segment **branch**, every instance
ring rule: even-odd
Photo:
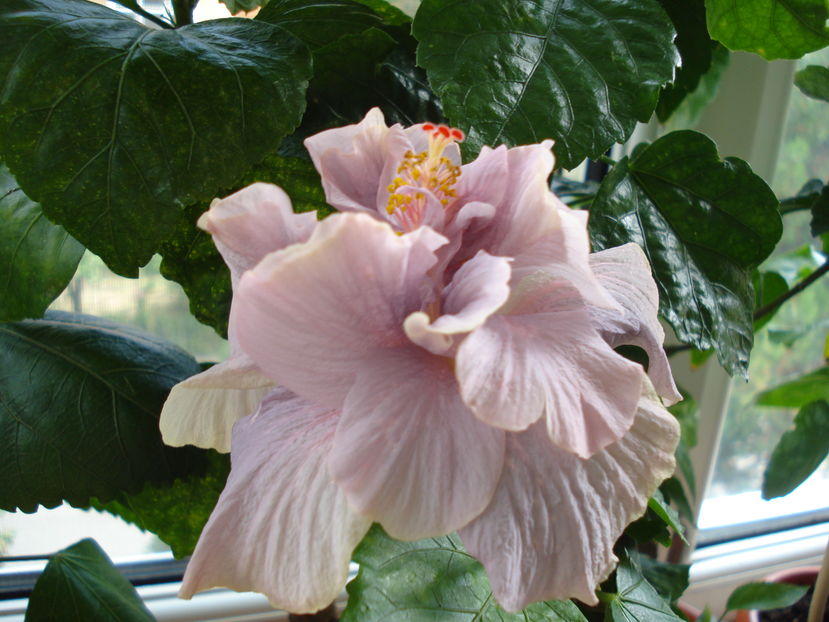
[[[755,321],[775,311],[781,305],[789,299],[801,292],[829,271],[829,259],[822,266],[794,286],[784,294],[768,304],[754,311],[753,318]]]

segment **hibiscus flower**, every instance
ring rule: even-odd
[[[445,126],[387,127],[379,110],[372,110],[361,123],[320,133],[304,143],[320,173],[328,203],[340,211],[319,222],[310,214],[293,214],[289,197],[277,187],[258,183],[214,204],[198,223],[211,234],[231,271],[234,286],[230,323],[231,358],[174,388],[161,415],[165,442],[231,450],[232,472],[186,570],[181,596],[216,586],[264,592],[275,606],[299,613],[316,611],[335,599],[344,584],[352,551],[374,521],[397,539],[412,540],[458,532],[469,552],[484,564],[499,604],[513,612],[537,600],[574,597],[595,604],[595,588],[614,568],[613,545],[626,525],[644,512],[649,495],[673,470],[679,428],[662,403],[679,400],[661,345],[664,335],[657,319],[657,292],[643,251],[633,244],[590,254],[585,214],[568,208],[550,192],[547,181],[553,167],[551,142],[516,148],[485,148],[474,162],[461,166],[458,144],[463,134]],[[649,373],[612,350],[623,343],[640,346],[650,355]]]

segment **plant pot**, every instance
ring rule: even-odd
[[[816,582],[817,576],[820,569],[817,565],[816,566],[800,567],[783,570],[772,574],[766,577],[763,581],[769,583],[788,583],[811,586]],[[738,622],[760,622],[760,611],[754,610],[738,610],[736,620]],[[805,615],[802,622],[806,621]]]

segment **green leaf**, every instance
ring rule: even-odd
[[[829,186],[825,185],[820,194],[811,206],[812,217],[810,225],[811,233],[815,238],[829,232]]]
[[[389,538],[379,526],[375,524],[354,552],[354,561],[361,565],[357,577],[347,585],[348,604],[340,619],[344,622],[587,622],[576,605],[569,601],[552,601],[536,603],[519,613],[511,614],[498,607],[493,596],[483,567],[464,550],[458,536],[452,535],[413,542],[400,542]]]
[[[379,28],[384,25],[383,19],[372,10],[363,4],[347,0],[316,0],[312,3],[305,0],[270,0],[269,4],[256,16],[255,20],[280,26],[308,45],[313,51],[333,43],[342,36],[362,33],[372,27]]]
[[[616,575],[617,593],[612,595],[609,606],[605,615],[605,620],[616,622],[670,622],[683,621],[673,611],[667,602],[644,577],[640,568],[629,558],[623,558],[617,568]]]
[[[196,226],[196,221],[209,207],[209,203],[199,203],[187,208],[177,222],[174,234],[161,244],[160,252],[163,259],[160,269],[163,276],[180,284],[189,298],[191,313],[200,321],[210,326],[222,336],[226,336],[231,297],[230,274],[222,258],[216,249],[211,236]],[[272,183],[281,186],[290,197],[295,212],[317,210],[318,219],[334,211],[326,203],[319,176],[312,164],[306,160],[272,155],[267,157],[259,164],[251,168],[237,183],[235,187],[221,192],[220,196],[226,196],[238,189],[258,181]]]
[[[660,93],[656,113],[660,121],[665,122],[679,106],[686,97],[697,89],[701,79],[711,68],[713,51],[718,45],[710,37],[707,30],[704,0],[660,0],[661,5],[671,19],[677,33],[675,42],[681,58],[681,64],[677,69],[673,82],[665,86]]]
[[[829,32],[826,27],[829,10],[824,0],[706,0],[708,28],[712,37],[718,40],[731,50],[741,50],[756,53],[769,60],[781,58],[799,58],[807,53],[829,45]]]
[[[829,232],[829,186],[823,184],[820,179],[811,179],[801,188],[796,196],[781,201],[781,210],[783,214],[801,210],[811,210],[812,218],[810,227],[812,236],[817,237]]]
[[[776,300],[788,291],[789,287],[786,279],[777,272],[769,271],[755,271],[753,275],[753,285],[755,293],[755,309],[759,309]],[[773,311],[754,321],[754,331],[755,333],[762,329],[776,314],[780,307],[776,307]]]
[[[200,370],[198,364],[183,350],[148,333],[98,318],[62,312],[47,312],[45,319],[0,324],[0,509],[34,512],[39,504],[51,508],[65,501],[84,508],[92,496],[108,501],[122,492],[137,492],[148,482],[163,482],[204,470],[204,452],[191,448],[173,449],[162,444],[157,419],[170,387]]]
[[[810,402],[821,400],[829,400],[829,367],[823,367],[802,376],[762,392],[757,396],[756,403],[761,406],[772,406],[790,408],[799,408]]]
[[[795,73],[794,83],[803,93],[809,97],[829,102],[829,67],[811,65]]]
[[[141,491],[132,495],[121,494],[116,500],[105,503],[94,500],[92,504],[95,508],[118,516],[142,529],[153,533],[170,546],[175,557],[180,558],[192,553],[201,532],[216,504],[223,489],[230,470],[229,455],[209,451],[208,455],[209,467],[205,474],[178,480],[167,486],[149,484]]]
[[[676,564],[661,562],[639,553],[632,552],[631,556],[647,581],[652,585],[659,594],[672,602],[678,600],[688,587],[690,564]]]
[[[752,313],[754,302],[751,280],[752,269],[770,254],[781,234],[782,226],[776,197],[764,181],[752,172],[748,164],[736,158],[719,159],[714,142],[702,134],[686,130],[671,133],[638,150],[631,159],[623,158],[605,178],[591,208],[590,230],[594,246],[600,250],[633,241],[643,248],[650,261],[659,290],[661,315],[673,326],[679,340],[704,350],[715,348],[719,359],[727,371],[745,375],[753,339]]]
[[[51,303],[63,290],[71,279],[84,252],[84,248],[62,228],[49,222],[43,214],[38,204],[30,200],[22,191],[5,166],[0,163],[0,219],[3,224],[0,228],[0,284],[0,322],[40,317]]]
[[[25,622],[52,622],[59,619],[63,622],[147,622],[155,620],[131,584],[118,571],[104,551],[91,539],[85,539],[53,555],[36,583],[30,596],[25,618]]]
[[[557,164],[570,170],[586,157],[599,157],[614,143],[628,139],[638,121],[648,121],[656,105],[660,88],[672,79],[678,53],[673,43],[674,27],[656,0],[551,0],[543,3],[532,0],[461,0],[453,2],[423,0],[413,22],[413,33],[420,42],[417,57],[453,124],[466,131],[465,157],[473,155],[484,145],[535,143],[553,137]]]
[[[779,273],[787,282],[790,288],[797,284],[797,282],[809,276],[824,263],[825,259],[824,255],[817,251],[808,243],[803,246],[785,254],[772,256],[764,265],[765,269]]]
[[[148,28],[110,9],[82,0],[6,0],[0,10],[0,76],[5,77],[4,99],[0,111],[0,142],[7,164],[29,197],[41,203],[44,213],[102,258],[115,272],[132,277],[150,259],[161,241],[171,233],[181,206],[212,198],[218,189],[226,187],[269,152],[298,124],[302,114],[311,58],[304,44],[279,27],[254,20],[230,19],[209,21],[173,30]]]
[[[774,449],[764,473],[762,491],[763,499],[769,499],[787,495],[808,478],[829,454],[829,404],[825,401],[815,401],[804,406],[795,417],[794,428],[785,432]]]
[[[248,12],[252,11],[260,7],[265,7],[269,4],[270,0],[219,0],[225,4],[229,12],[233,15],[243,11]]]
[[[664,523],[672,529],[687,544],[684,534],[684,528],[680,521],[679,516],[675,510],[667,504],[661,492],[658,489],[648,501],[648,507],[658,516],[662,519]]]
[[[735,589],[729,597],[726,606],[728,610],[747,609],[763,610],[774,609],[790,606],[799,600],[808,591],[808,586],[804,586],[784,583],[762,583],[758,582],[742,585]]]
[[[795,342],[815,331],[821,331],[822,335],[829,327],[829,317],[817,322],[810,324],[800,325],[795,328],[786,329],[782,328],[770,328],[768,332],[769,339],[772,343],[791,348]]]
[[[680,517],[684,517],[692,525],[694,521],[694,513],[684,488],[680,480],[675,476],[667,479],[660,485],[659,489],[665,498],[666,502],[670,503],[676,506]],[[682,455],[687,456],[687,452]],[[691,467],[690,460],[688,466]]]
[[[385,0],[355,0],[360,3],[367,6],[380,16],[382,17],[385,22],[390,25],[405,25],[411,22],[412,18],[400,9]]]

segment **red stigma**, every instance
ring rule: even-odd
[[[450,136],[450,133],[449,128],[444,125],[440,125],[437,131],[442,135],[447,138],[451,137]]]
[[[430,123],[425,123],[420,127],[425,131],[431,133],[433,138],[437,138],[441,136],[452,140],[460,142],[464,140],[465,136],[463,132],[456,128],[452,128],[442,124],[438,125]]]
[[[423,130],[428,132],[431,131],[435,130],[435,125],[434,125],[430,123],[424,123],[422,127]]]
[[[451,137],[460,142],[464,140],[464,133],[460,130],[456,128],[452,128],[451,131]]]

